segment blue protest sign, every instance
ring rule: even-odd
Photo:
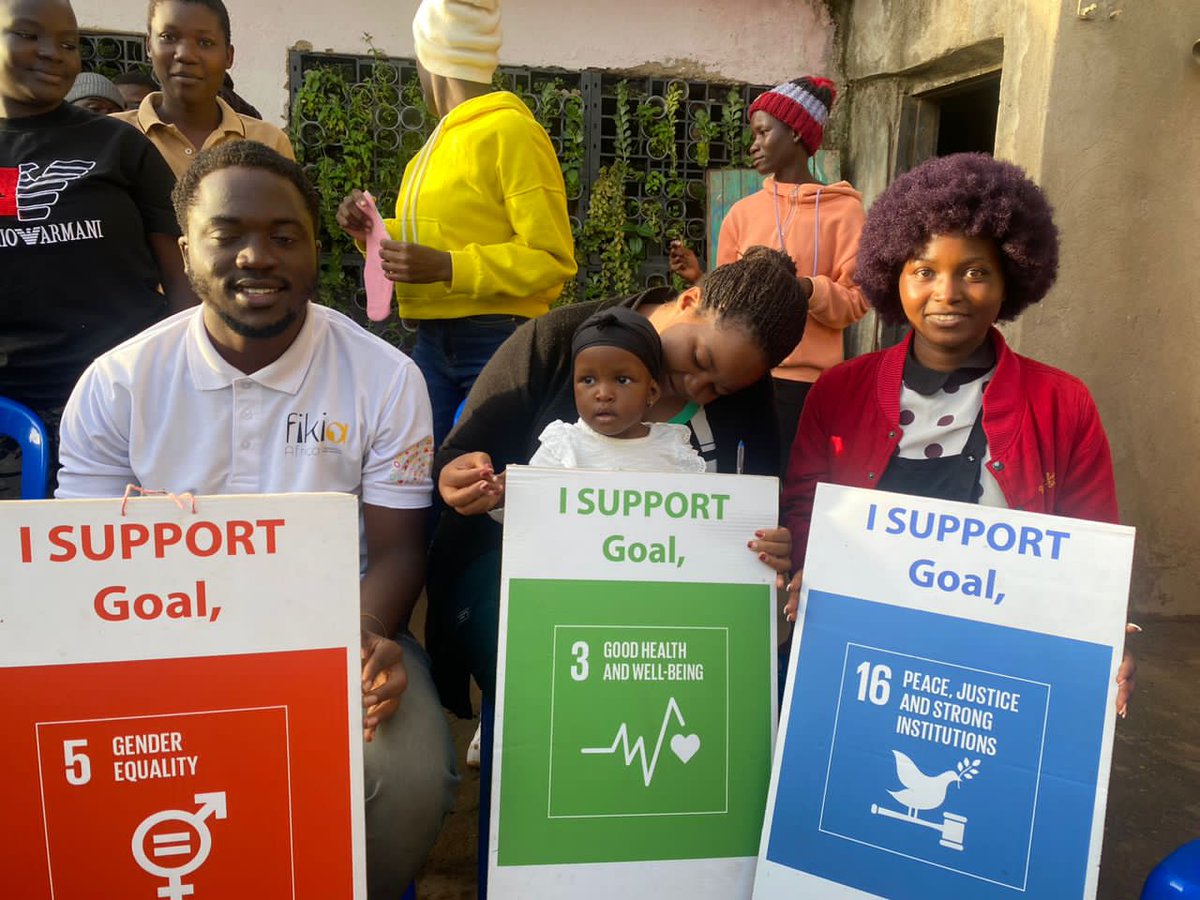
[[[818,495],[801,607],[755,888],[755,898],[795,896],[799,887],[812,897],[973,898],[1029,897],[1044,900],[1094,896],[1112,739],[1114,678],[1120,656],[1133,536],[1129,528],[821,485]]]

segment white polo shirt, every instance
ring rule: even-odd
[[[244,375],[217,354],[203,325],[202,306],[176,314],[99,357],[84,373],[68,401],[61,423],[59,498],[121,497],[130,482],[146,489],[212,494],[338,491],[358,495],[367,504],[392,508],[422,508],[431,505],[433,445],[431,411],[423,376],[407,356],[334,310],[310,302],[305,322],[295,341],[277,361],[252,375]]]

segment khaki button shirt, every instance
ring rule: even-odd
[[[215,98],[222,115],[221,121],[208,137],[203,146],[198,151],[176,126],[162,121],[157,111],[162,101],[162,92],[153,92],[145,97],[137,109],[113,114],[113,117],[136,127],[155,145],[178,179],[185,172],[199,152],[231,140],[246,139],[263,143],[289,159],[295,159],[290,141],[284,132],[274,125],[237,113],[221,98]]]

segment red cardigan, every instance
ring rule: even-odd
[[[1069,374],[1012,352],[996,329],[990,332],[997,355],[996,371],[984,393],[984,429],[988,442],[989,466],[1010,508],[1114,523],[1119,521],[1110,448],[1093,400],[1084,383]],[[823,373],[807,397],[789,461],[783,496],[783,518],[793,535],[793,558],[802,566],[816,484],[820,482],[875,489],[904,433],[899,421],[903,369],[912,335],[897,346],[850,360]]]

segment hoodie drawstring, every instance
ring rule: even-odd
[[[813,260],[811,277],[816,277],[818,273],[820,226],[820,201],[823,187],[817,189],[815,200],[814,221],[814,233]]]
[[[445,119],[443,118],[434,129],[413,163],[413,176],[403,196],[397,203],[398,216],[400,220],[401,240],[411,243],[418,243],[416,208],[417,198],[424,180],[433,149]]]
[[[824,186],[817,188],[815,196],[813,250],[812,271],[810,276],[815,277],[818,273],[820,242],[820,201]],[[785,236],[784,232],[785,226],[789,225],[796,212],[794,206],[790,211],[787,219],[781,222],[778,207],[778,185],[772,182],[772,197],[780,251],[786,254]],[[799,186],[792,190],[791,199],[798,203]]]

